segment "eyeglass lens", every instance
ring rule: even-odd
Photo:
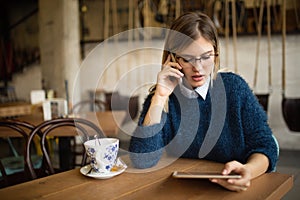
[[[213,58],[214,54],[207,54],[209,55],[204,55],[197,58],[198,57],[189,57],[177,56],[176,54],[176,57],[178,61],[181,65],[185,65],[190,64],[195,65],[193,66],[197,65],[197,61],[199,61],[202,65],[207,66],[212,65],[214,61],[213,62],[212,56]]]

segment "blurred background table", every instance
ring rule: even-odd
[[[124,111],[102,111],[100,112],[89,112],[81,114],[72,115],[68,116],[76,119],[77,118],[83,118],[93,122],[94,123],[101,129],[106,136],[111,137],[116,137],[118,132],[118,130],[126,116],[126,112]],[[42,113],[35,113],[37,114],[24,115],[14,118],[17,120],[25,121],[30,123],[34,125],[38,125],[44,121]],[[51,136],[75,136],[78,134],[72,130],[71,126],[70,129],[66,128],[62,131],[54,131],[54,132],[49,135]],[[11,137],[20,136],[16,134],[8,131],[2,131],[1,136],[2,137]]]
[[[0,118],[14,117],[17,116],[25,115],[29,115],[32,113],[32,109],[33,107],[30,103],[24,102],[11,102],[9,103],[4,103],[0,104]]]

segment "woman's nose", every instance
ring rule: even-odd
[[[203,69],[203,66],[200,61],[196,61],[193,65],[193,70],[195,71],[199,71]]]

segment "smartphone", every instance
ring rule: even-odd
[[[171,57],[171,61],[177,63],[177,62],[173,53],[169,52],[169,53]],[[174,77],[170,77],[170,80],[173,81],[176,79]],[[181,72],[182,72],[182,70],[178,70]]]
[[[175,57],[173,53],[170,53],[171,59],[172,62],[176,62],[176,61]]]
[[[170,52],[171,60],[173,62],[177,63],[177,62],[173,53]],[[182,70],[178,70],[181,71],[182,73]]]
[[[223,179],[233,179],[231,178],[237,179],[241,178],[241,175],[237,174],[232,174],[224,175],[220,173],[216,172],[186,172],[174,171],[172,175],[175,178],[185,178],[208,179],[214,178]]]

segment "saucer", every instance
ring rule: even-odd
[[[122,173],[126,170],[127,167],[125,163],[124,165],[119,165],[114,169],[116,170],[105,173],[102,173],[96,172],[92,170],[90,165],[87,165],[81,168],[80,171],[83,175],[97,179],[108,179],[118,175]]]

